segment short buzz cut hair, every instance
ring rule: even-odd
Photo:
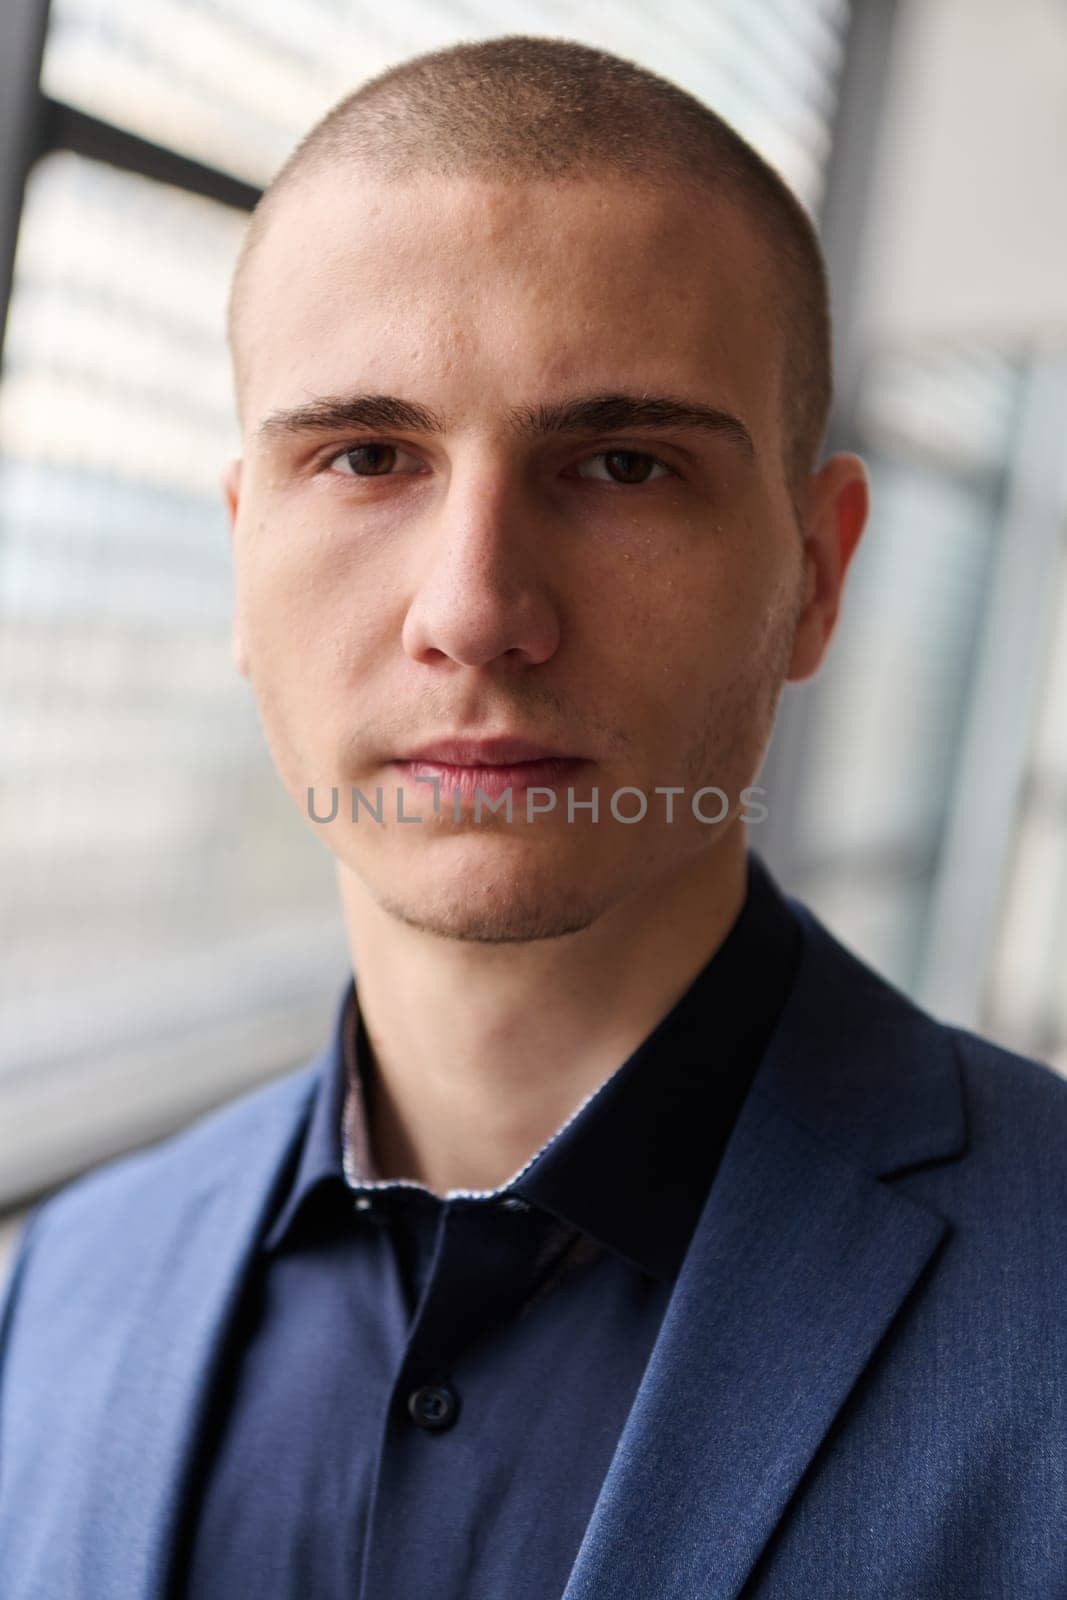
[[[304,135],[260,197],[245,233],[230,287],[226,326],[240,407],[242,403],[241,339],[249,264],[282,197],[306,179],[326,170],[356,167],[390,183],[430,176],[525,180],[620,177],[678,187],[705,199],[724,195],[748,216],[765,248],[770,268],[771,312],[783,341],[781,412],[784,472],[794,498],[817,461],[830,416],[833,380],[829,283],[816,228],[803,206],[776,171],[724,120],[689,92],[634,62],[568,38],[509,34],[424,53],[384,70],[341,99]]]

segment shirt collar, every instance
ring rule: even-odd
[[[514,1197],[555,1215],[658,1279],[677,1275],[740,1107],[790,987],[799,956],[801,937],[797,920],[766,866],[748,849],[746,900],[728,935],[679,1000],[635,1050],[500,1190],[462,1192],[482,1201]],[[316,1090],[294,1178],[262,1248],[277,1249],[309,1204],[309,1197],[327,1185],[347,1185],[343,1163],[342,1122],[347,1103],[357,1189],[369,1195],[413,1184],[375,1179],[369,1165],[357,1041],[363,1039],[354,978],[347,985],[337,1010],[331,1048]],[[350,1074],[355,1092],[345,1100]]]

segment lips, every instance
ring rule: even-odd
[[[402,762],[422,760],[463,768],[483,768],[551,759],[580,759],[555,746],[519,738],[499,737],[488,739],[446,739],[429,743],[407,752],[397,759]]]
[[[457,791],[463,798],[474,799],[476,789],[489,798],[498,798],[508,790],[518,793],[530,787],[552,787],[574,777],[588,764],[586,758],[568,755],[542,743],[516,738],[499,738],[487,740],[444,740],[425,745],[394,761],[393,765],[413,779],[436,780],[445,792]]]

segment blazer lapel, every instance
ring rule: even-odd
[[[625,1578],[626,1592],[684,1600],[735,1600],[826,1432],[948,1230],[943,1217],[879,1180],[916,1162],[957,1156],[966,1143],[958,1068],[947,1034],[841,946],[800,902],[789,902],[802,921],[806,944],[796,981],[733,1133],[670,1301],[660,1333],[581,1545],[563,1600],[596,1600]]]
[[[164,1593],[177,1535],[181,1501],[195,1458],[195,1444],[216,1365],[277,1180],[298,1135],[318,1075],[329,1055],[323,1051],[303,1070],[284,1079],[265,1095],[259,1118],[249,1119],[242,1142],[220,1141],[218,1165],[170,1222],[171,1238],[152,1249],[153,1272],[140,1288],[141,1310],[125,1343],[129,1359],[116,1361],[114,1382],[102,1400],[97,1463],[84,1504],[73,1523],[84,1542],[79,1567],[86,1595],[107,1595],[109,1600],[157,1600]],[[116,1501],[106,1486],[123,1484],[122,1498]]]

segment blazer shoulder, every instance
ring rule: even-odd
[[[802,901],[790,901],[805,934],[800,967],[762,1074],[762,1084],[799,1119],[845,1149],[855,1162],[882,1177],[962,1154],[968,1149],[982,1161],[1004,1159],[1025,1169],[1031,1151],[1039,1162],[1061,1162],[1067,1127],[1067,1078],[1051,1065],[934,1014],[836,937]]]
[[[30,1213],[36,1242],[57,1230],[69,1236],[117,1227],[127,1232],[132,1218],[151,1213],[186,1203],[194,1191],[234,1166],[265,1141],[275,1143],[297,1128],[308,1106],[324,1062],[322,1052],[309,1061],[196,1117],[191,1123],[149,1146],[112,1157],[45,1197]]]
[[[945,1046],[966,1073],[994,1094],[1029,1097],[1050,1109],[1053,1115],[1067,1115],[1067,1074],[1050,1063],[994,1041],[991,1037],[937,1016],[836,936],[805,903],[789,896],[789,903],[801,923],[808,952],[818,970],[813,1004],[826,1014],[832,1010],[825,1002],[833,996],[832,1025],[837,1032],[851,1029],[853,1037],[863,1037],[869,1049],[872,1022],[880,1038],[905,1051],[921,1053],[923,1047],[944,1053]]]
[[[1048,1061],[1017,1051],[973,1030],[942,1021],[939,1025],[951,1041],[967,1081],[974,1092],[991,1101],[1013,1107],[1018,1114],[1051,1121],[1055,1129],[1067,1133],[1067,1074]]]

